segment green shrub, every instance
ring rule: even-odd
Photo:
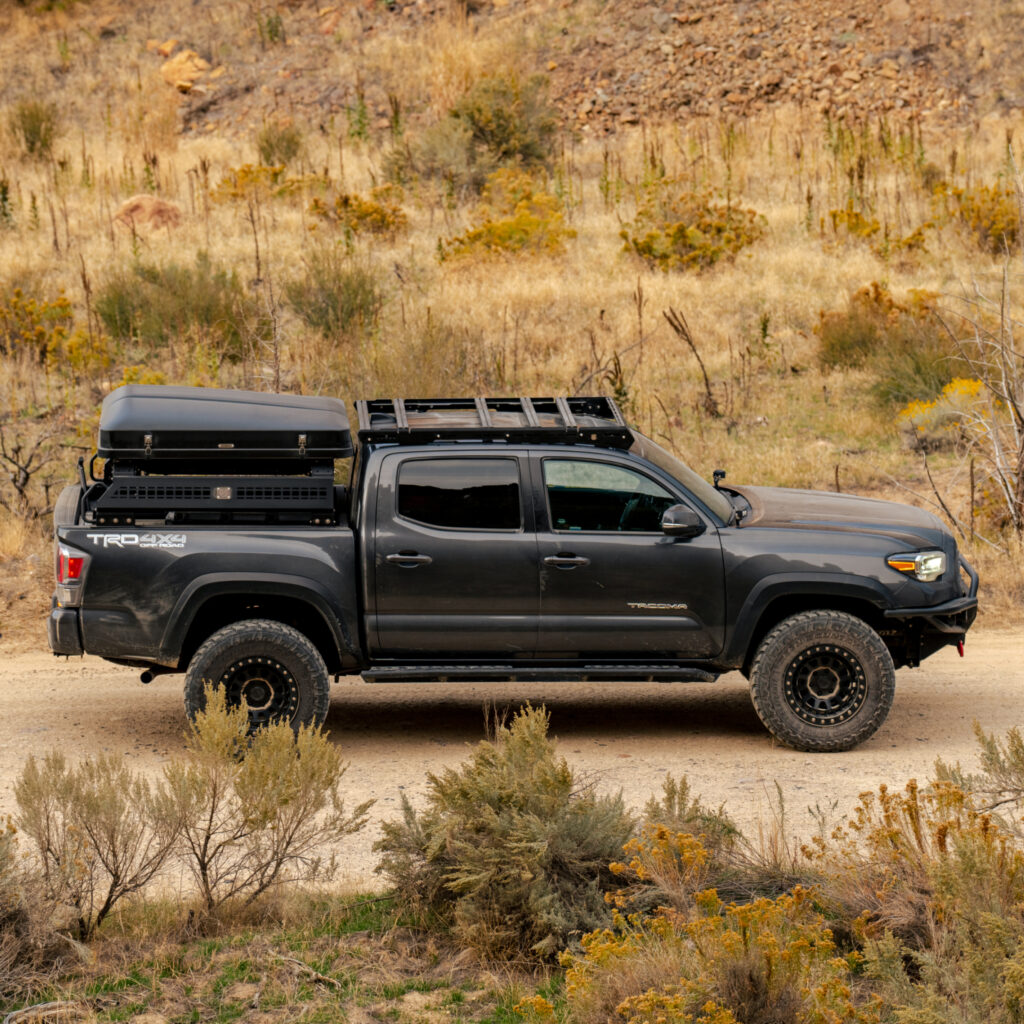
[[[430,778],[426,809],[417,813],[403,793],[403,819],[387,823],[375,848],[384,854],[378,867],[405,906],[452,928],[457,940],[485,959],[548,959],[584,932],[606,922],[608,911],[601,891],[612,878],[608,866],[629,836],[632,823],[619,797],[598,796],[576,779],[565,760],[556,756],[554,742],[547,737],[548,714],[528,707],[514,717],[509,727],[498,726],[494,740],[480,743],[466,763]]]
[[[197,714],[186,740],[186,756],[165,768],[166,788],[158,820],[177,830],[179,851],[196,884],[204,912],[210,913],[232,900],[248,906],[271,889],[287,881],[331,881],[338,866],[328,847],[363,828],[371,800],[347,812],[340,787],[346,768],[339,750],[320,729],[301,728],[297,735],[285,721],[271,724],[250,737],[247,710],[243,707],[227,708],[222,690],[207,692],[205,709]]]
[[[377,325],[385,300],[384,291],[373,268],[366,264],[346,255],[337,248],[313,249],[304,261],[304,273],[286,281],[284,291],[287,301],[303,321],[326,338],[339,338],[347,334],[372,331]]]
[[[547,81],[543,76],[535,75],[523,81],[513,74],[496,74],[481,78],[455,103],[450,116],[468,126],[474,145],[489,154],[499,163],[518,163],[529,165],[543,163],[551,153],[557,124],[555,110],[547,103]]]
[[[260,333],[264,328],[263,315],[256,298],[244,289],[235,271],[213,265],[206,252],[199,252],[193,266],[174,263],[160,265],[137,262],[128,269],[113,271],[96,290],[95,309],[108,334],[119,340],[133,340],[162,346],[175,339],[187,339],[215,348],[223,357],[241,359],[247,332]]]
[[[54,102],[35,99],[28,99],[17,102],[10,114],[8,123],[10,131],[26,156],[33,159],[48,159],[52,154],[53,146],[59,133],[60,123],[59,107]]]
[[[502,166],[539,167],[548,161],[556,139],[557,115],[546,99],[546,80],[540,75],[523,81],[513,74],[498,74],[484,77],[457,101],[446,117],[426,127],[415,141],[398,140],[386,156],[385,169],[390,180],[403,184],[415,178],[435,179],[444,182],[452,197],[461,192],[479,192],[491,174]]]
[[[261,165],[267,167],[286,166],[296,159],[302,151],[303,141],[302,132],[293,122],[284,120],[271,120],[264,123],[257,133],[255,141]]]
[[[495,156],[475,143],[472,128],[464,121],[449,116],[426,127],[414,142],[403,139],[396,142],[385,157],[385,172],[390,180],[404,184],[416,178],[435,179],[443,182],[449,194],[449,200],[454,201],[463,193],[478,194],[489,176],[500,166]]]
[[[620,234],[625,243],[624,250],[635,254],[651,267],[663,270],[709,267],[758,240],[763,234],[763,219],[753,210],[715,199],[710,192],[695,192],[687,189],[679,182],[664,178],[647,186],[640,201],[634,221],[625,225]]]
[[[912,291],[905,303],[898,303],[884,286],[875,282],[850,296],[846,310],[821,313],[816,330],[821,342],[820,357],[826,367],[868,367],[876,378],[875,395],[884,403],[904,405],[913,400],[927,400],[935,397],[953,379],[966,373],[966,366],[948,341],[947,335],[934,315],[932,294]]]
[[[560,201],[554,196],[541,190],[532,177],[525,172],[512,169],[501,169],[490,175],[484,188],[481,205],[476,216],[476,225],[464,234],[439,242],[439,256],[442,261],[455,256],[540,253],[557,253],[563,251],[565,239],[575,237],[575,231],[565,226]]]

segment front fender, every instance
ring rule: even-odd
[[[820,599],[820,608],[830,607],[830,601],[847,606],[852,603],[867,604],[881,612],[892,606],[892,594],[877,580],[866,577],[846,578],[827,573],[794,572],[771,575],[758,581],[747,596],[735,620],[734,629],[721,658],[723,665],[733,668],[741,667],[745,662],[750,643],[766,610],[778,599],[797,598],[805,595]]]

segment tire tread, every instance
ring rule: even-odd
[[[892,705],[895,686],[895,671],[890,653],[876,631],[865,621],[846,612],[825,609],[798,613],[781,621],[769,631],[760,644],[753,660],[750,675],[750,694],[755,711],[768,730],[782,743],[794,749],[809,752],[838,752],[848,750],[872,736],[883,724]],[[877,671],[875,699],[868,715],[862,719],[858,716],[855,729],[831,730],[805,724],[773,700],[775,684],[770,663],[786,652],[784,646],[787,636],[808,628],[852,631],[855,637],[866,644],[875,658]]]

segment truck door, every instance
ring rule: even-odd
[[[534,460],[534,477],[540,498],[537,508],[541,610],[538,649],[541,657],[611,660],[649,660],[703,658],[720,652],[724,635],[724,576],[718,528],[709,520],[703,534],[688,538],[668,537],[661,530],[661,517],[666,508],[686,501],[682,492],[672,493],[663,482],[635,467],[596,456],[536,456]]]
[[[536,538],[532,503],[524,501],[520,459],[515,455],[394,453],[384,457],[378,482],[371,594],[375,594],[375,610],[368,618],[368,638],[376,644],[375,657],[390,659],[415,658],[441,662],[471,659],[512,660],[534,656],[539,608]]]

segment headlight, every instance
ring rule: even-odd
[[[944,553],[940,551],[925,551],[892,555],[887,560],[887,564],[898,571],[910,575],[923,582],[932,582],[945,572],[946,566],[946,558]]]

